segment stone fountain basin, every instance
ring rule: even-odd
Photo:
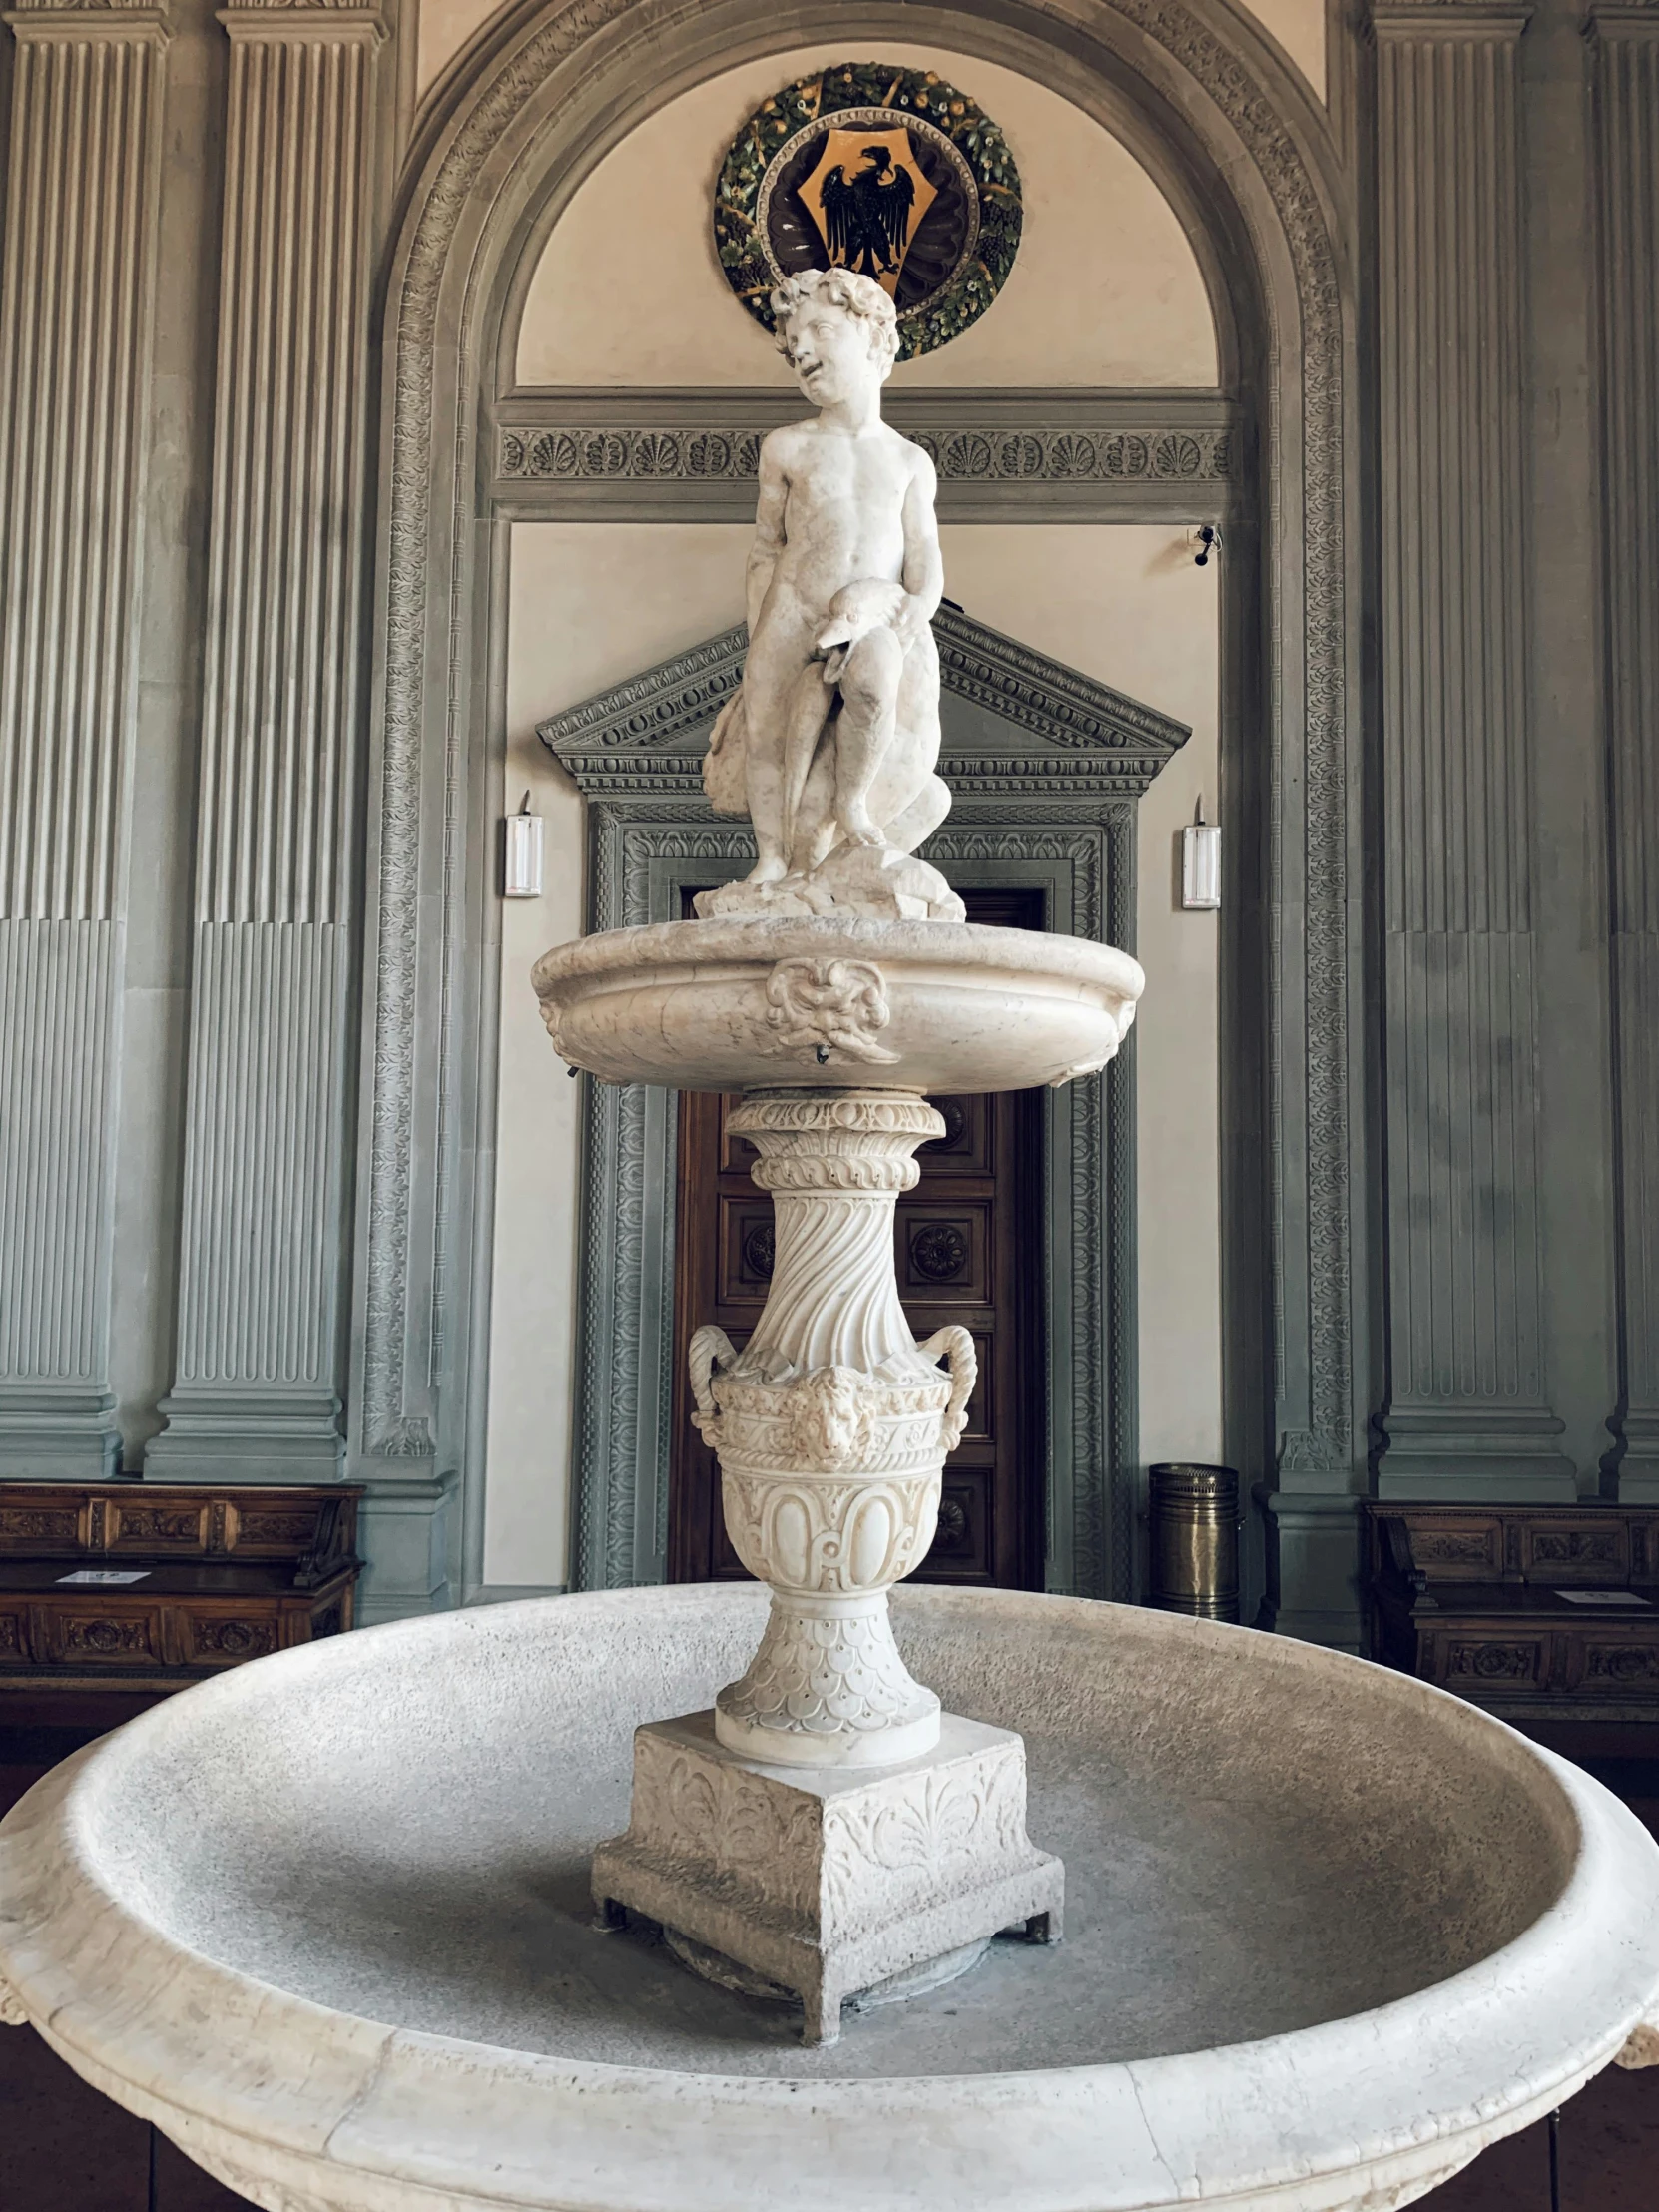
[[[825,917],[674,922],[609,931],[556,947],[537,962],[532,976],[555,1047],[568,1062],[604,1079],[720,1091],[758,1087],[848,1086],[966,1094],[1061,1083],[1106,1065],[1130,1026],[1145,975],[1133,957],[1108,945],[1040,932],[957,923]]]
[[[892,1605],[905,1660],[956,1711],[1023,1730],[1029,1747],[1032,1837],[1067,1862],[1066,1941],[1057,1950],[999,1942],[968,1978],[849,2021],[833,2050],[803,2049],[787,2010],[711,1987],[638,1933],[598,1934],[586,1900],[589,1853],[626,1823],[633,1724],[705,1706],[755,1648],[767,1593],[731,1584],[555,1599],[420,1619],[277,1655],[173,1698],[53,1773],[0,1826],[0,1995],[82,2074],[272,2212],[580,2207],[583,2212],[962,2212],[963,2206],[1086,2212],[1199,2204],[1291,2212],[1399,2206],[1568,2095],[1659,2011],[1659,1852],[1633,1817],[1594,1782],[1477,1711],[1413,1681],[1293,1641],[1131,1609],[1028,1595],[901,1588]]]

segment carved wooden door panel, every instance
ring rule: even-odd
[[[896,1204],[895,1261],[902,1308],[918,1341],[951,1322],[970,1330],[980,1363],[963,1441],[945,1464],[938,1537],[916,1580],[1011,1587],[1040,1587],[1044,1545],[1044,1368],[1042,1332],[1042,1104],[1040,1091],[931,1100],[946,1120],[945,1134],[918,1149],[919,1183]],[[743,1576],[724,1531],[717,1457],[692,1426],[685,1352],[696,1327],[715,1322],[741,1347],[764,1308],[773,1262],[772,1201],[751,1182],[754,1148],[727,1128],[736,1097],[681,1093],[674,1322],[674,1446],[670,1482],[669,1573],[675,1582]],[[1012,889],[963,892],[970,920],[1006,926],[1041,926],[1040,895]]]

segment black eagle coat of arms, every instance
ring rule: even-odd
[[[838,163],[824,176],[821,190],[826,242],[830,261],[872,277],[896,275],[904,259],[915,196],[914,180],[905,164],[895,163],[885,146],[873,145],[863,149],[860,168],[849,181]]]

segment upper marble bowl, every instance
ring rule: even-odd
[[[1133,957],[1110,946],[1041,932],[945,922],[789,918],[683,921],[604,932],[557,947],[538,960],[532,977],[555,1048],[571,1064],[609,1081],[644,1081],[681,1089],[729,1092],[758,1087],[860,1087],[965,1094],[1062,1083],[1106,1065],[1131,1023],[1145,975]]]
[[[1633,1817],[1595,1783],[1466,1705],[1404,1678],[1294,1641],[1110,1605],[1008,1593],[900,1588],[891,1605],[904,1660],[955,1711],[1021,1729],[1029,1747],[1032,1839],[1066,1860],[1067,1939],[1055,1949],[1001,1943],[961,1982],[851,2020],[833,2050],[803,2049],[787,2011],[712,1988],[638,1936],[598,1933],[587,1889],[592,1848],[626,1824],[635,1722],[706,1707],[754,1649],[769,1594],[754,1584],[618,1592],[454,1612],[297,1648],[174,1697],[50,1775],[0,1824],[0,2015],[27,2016],[68,2063],[263,2207],[313,2212],[1315,2212],[1403,2206],[1495,2138],[1543,2114],[1625,2047],[1659,1998],[1659,1852]]]

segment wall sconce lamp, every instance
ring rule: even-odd
[[[504,895],[508,899],[540,897],[543,887],[543,819],[530,811],[530,793],[527,789],[520,811],[505,819]]]
[[[1194,534],[1198,545],[1194,565],[1201,567],[1207,566],[1213,554],[1219,555],[1222,547],[1222,537],[1218,526],[1206,523],[1198,528]]]
[[[1182,835],[1182,908],[1188,910],[1216,910],[1220,908],[1221,830],[1219,825],[1205,824],[1203,794],[1198,797],[1195,821],[1184,829]]]

